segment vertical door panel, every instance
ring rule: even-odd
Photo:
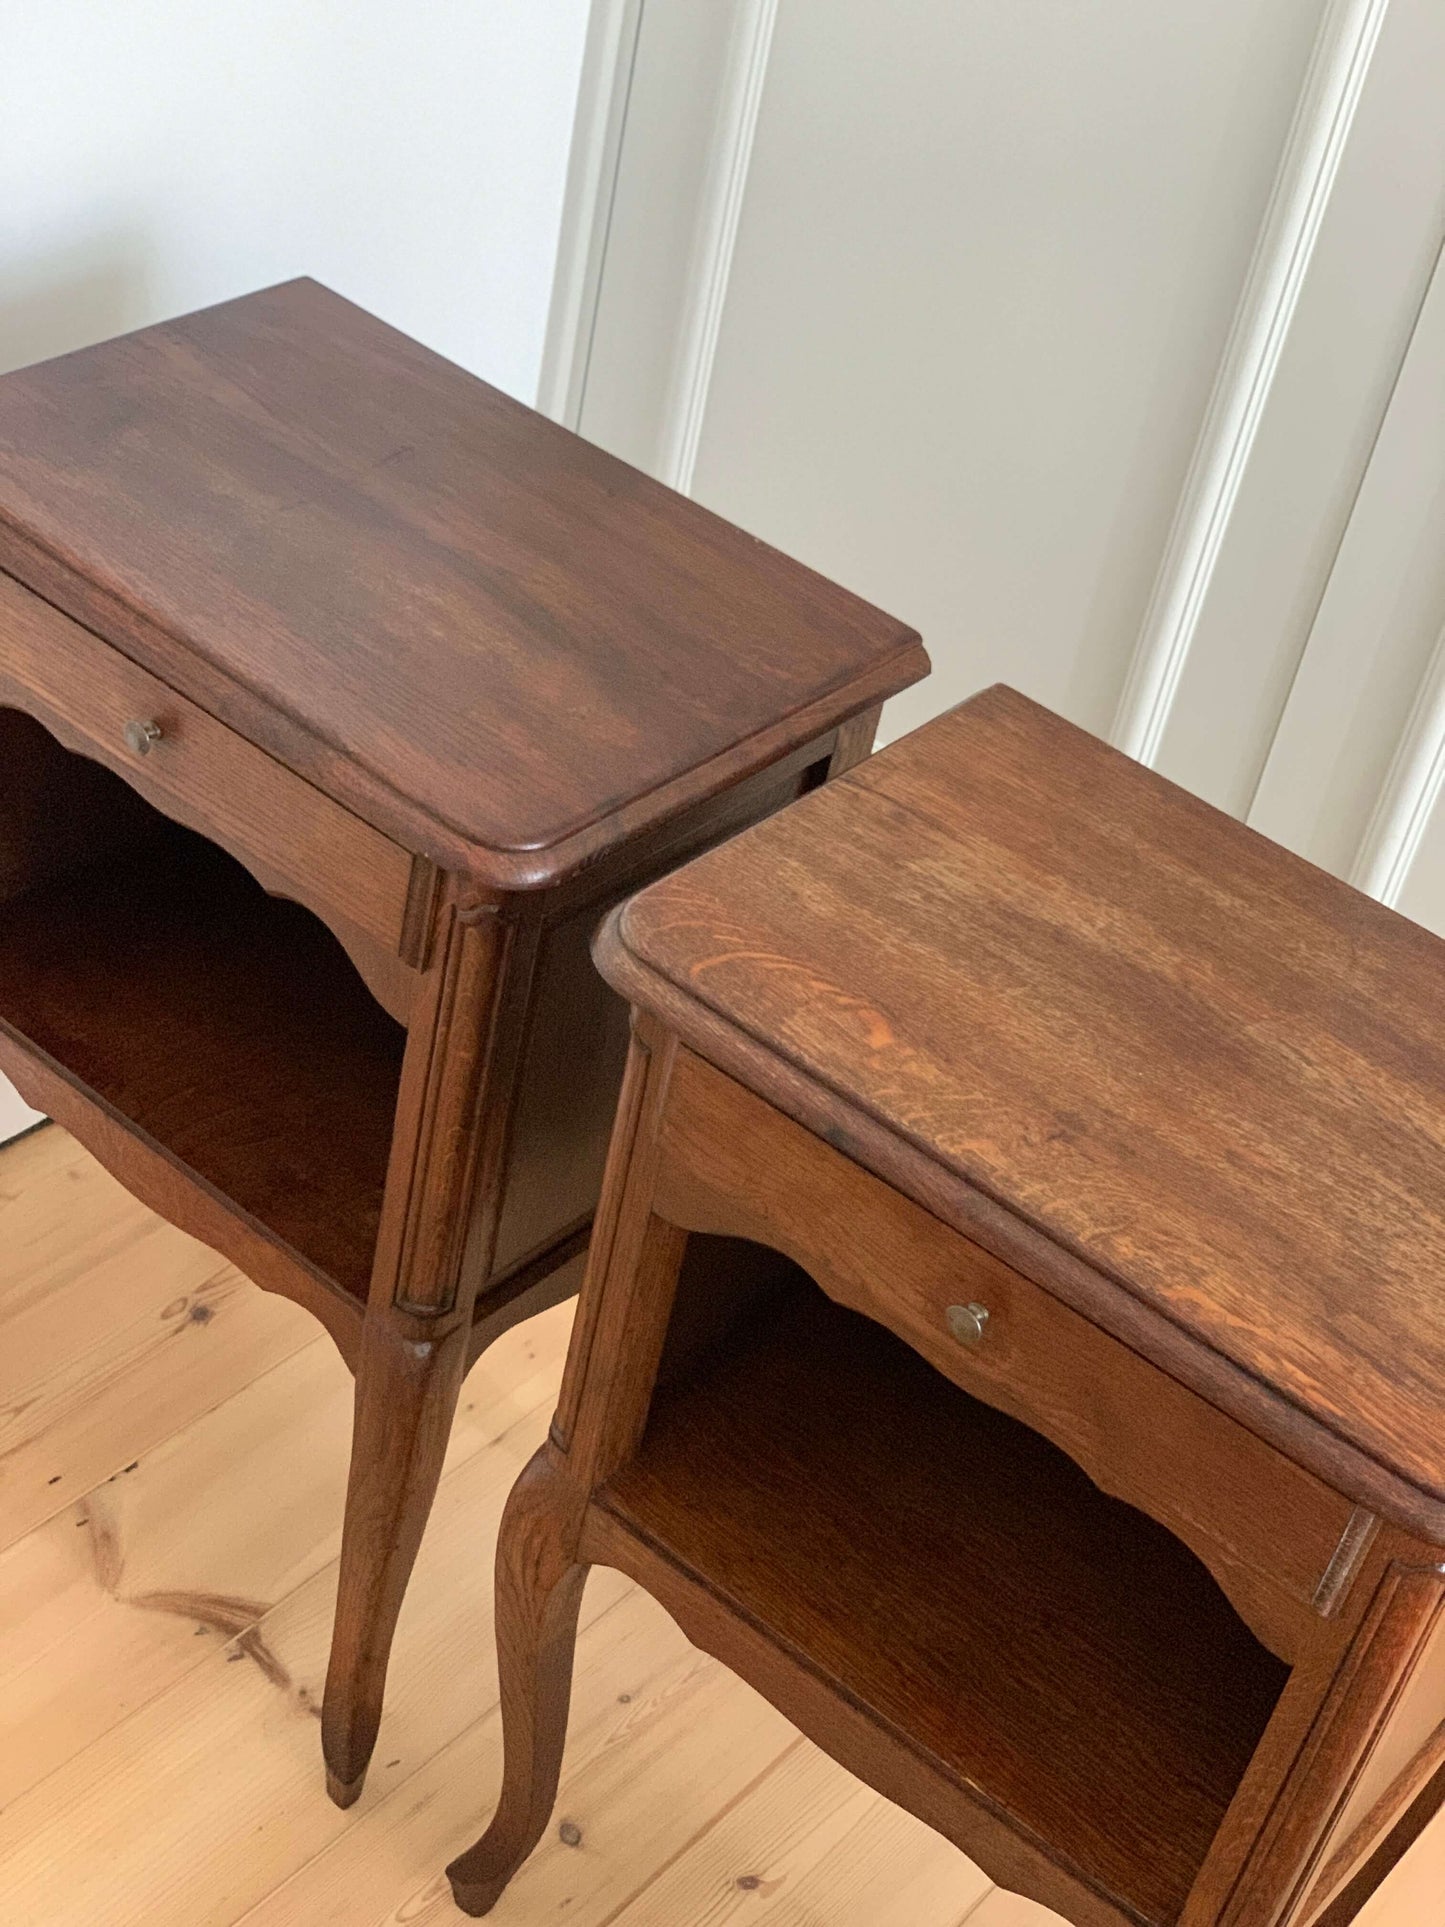
[[[1337,556],[1248,818],[1253,826],[1439,930],[1445,930],[1445,823],[1435,805],[1445,725],[1440,642],[1445,626],[1445,267],[1437,266]]]
[[[1325,199],[1299,286],[1274,317],[1284,334],[1252,436],[1240,450],[1243,470],[1213,505],[1226,519],[1188,633],[1187,653],[1151,763],[1164,774],[1238,816],[1247,816],[1294,682],[1427,289],[1445,218],[1445,116],[1439,112],[1439,75],[1445,71],[1445,11],[1436,0],[1394,0],[1375,8],[1360,3],[1336,8],[1343,28],[1379,21],[1378,39],[1344,37],[1337,51],[1363,63],[1342,150],[1307,185]]]

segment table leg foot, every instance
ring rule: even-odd
[[[365,1784],[365,1774],[350,1782],[343,1781],[329,1766],[326,1773],[326,1782],[328,1795],[335,1805],[343,1810],[348,1809],[359,1799]]]

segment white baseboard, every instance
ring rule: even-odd
[[[8,1082],[0,1077],[0,1143],[12,1138],[40,1121],[40,1115],[26,1106]]]

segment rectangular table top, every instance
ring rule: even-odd
[[[0,566],[410,848],[501,888],[544,884],[927,673],[919,639],[902,624],[499,392],[311,281],[282,285],[0,378]]]
[[[1445,1543],[1445,943],[1009,690],[997,687],[962,705],[793,807],[640,893],[608,925],[598,955],[613,982],[731,1074],[988,1243],[1361,1500]]]

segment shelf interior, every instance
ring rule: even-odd
[[[65,752],[46,752],[49,793],[71,802],[83,790],[94,837],[67,836],[65,856],[0,888],[0,1027],[59,1066],[68,1080],[160,1147],[168,1157],[335,1287],[358,1298],[366,1294],[378,1229],[405,1034],[374,1000],[338,942],[309,910],[270,895],[228,854],[142,804],[119,780]],[[6,883],[5,850],[36,847],[14,824],[0,823],[0,886]],[[75,765],[75,785],[56,790],[57,753]],[[123,826],[124,835],[105,835],[107,821]]]
[[[689,1575],[822,1671],[881,1724],[903,1733],[950,1782],[971,1789],[1101,1893],[1158,1927],[1176,1919],[1287,1678],[1288,1669],[1253,1638],[1201,1563],[1159,1525],[1101,1492],[1052,1444],[957,1389],[892,1335],[802,1282],[744,1323],[691,1377],[660,1392],[640,1452],[600,1496],[607,1509]]]

